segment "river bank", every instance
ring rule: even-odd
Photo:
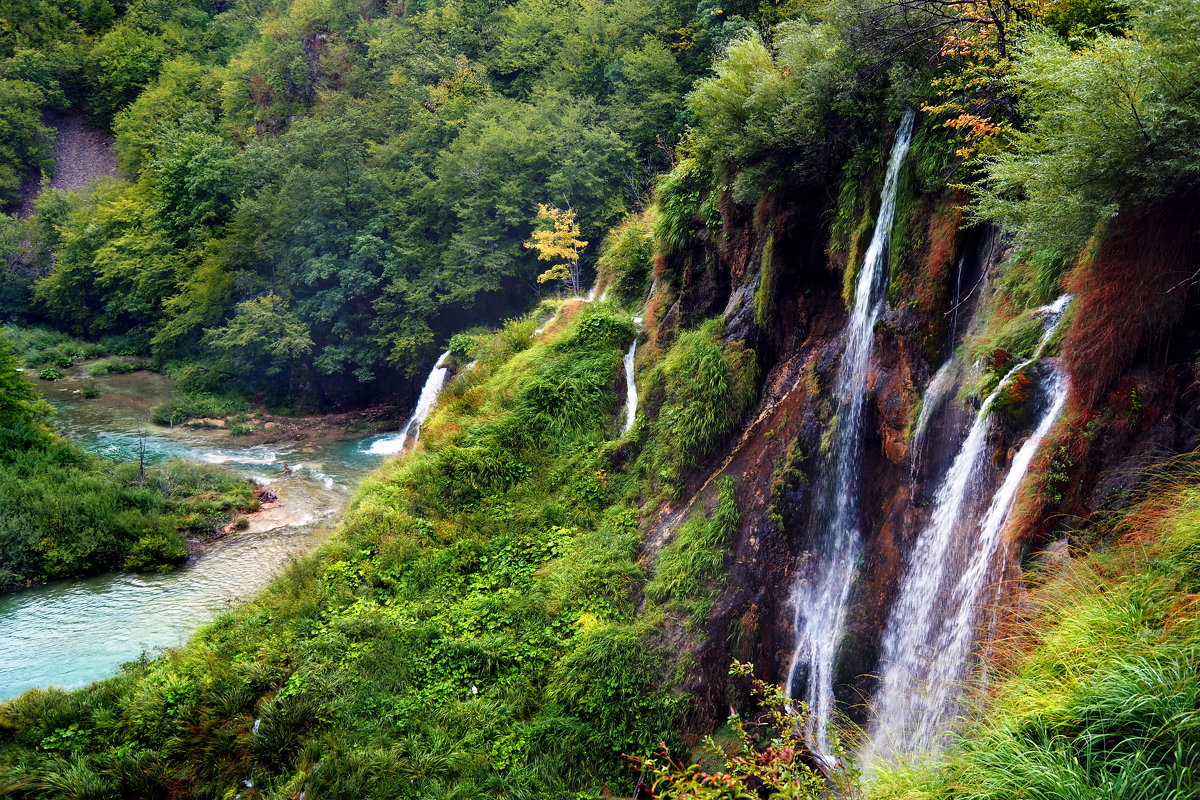
[[[172,398],[175,389],[166,377],[146,370],[90,376],[85,362],[65,369],[59,381],[37,381],[41,390],[57,412],[52,423],[60,434],[87,450],[121,464],[144,460],[149,467],[177,459],[226,467],[261,487],[260,506],[256,511],[235,515],[210,536],[192,536],[188,542],[190,556],[183,566],[164,574],[119,572],[34,586],[0,597],[0,700],[35,687],[75,688],[115,673],[123,663],[151,656],[184,642],[196,628],[257,593],[294,561],[321,545],[334,531],[358,482],[384,460],[370,451],[372,442],[399,426],[390,410],[377,409],[315,417],[256,416],[262,427],[252,435],[234,436],[222,424],[161,426],[150,421],[152,408]],[[79,391],[84,386],[95,387],[90,398]]]

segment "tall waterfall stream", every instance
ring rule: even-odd
[[[996,401],[1016,378],[1035,365],[1057,328],[1070,297],[1066,296],[1034,313],[1044,320],[1044,332],[1034,354],[1011,369],[982,405],[964,442],[936,493],[932,515],[910,555],[907,570],[884,633],[880,686],[875,698],[875,717],[870,740],[861,757],[867,765],[880,759],[936,750],[947,732],[968,672],[983,609],[996,601],[994,588],[1003,531],[1018,489],[1041,442],[1060,414],[1067,395],[1067,380],[1057,367],[1050,364],[1041,390],[1045,396],[1034,431],[1020,447],[997,490],[988,498],[983,480],[989,430]],[[933,380],[928,393],[944,390]]]
[[[792,600],[795,614],[795,646],[786,686],[789,698],[799,691],[809,710],[809,742],[815,753],[828,764],[837,762],[827,733],[834,711],[833,668],[844,625],[847,602],[854,580],[861,551],[860,510],[858,494],[868,376],[875,326],[884,306],[888,268],[888,246],[895,209],[899,172],[912,140],[914,113],[910,110],[904,115],[890,153],[875,230],[858,273],[853,306],[847,327],[845,347],[835,386],[837,406],[827,463],[826,486],[816,523],[818,553],[794,588]]]

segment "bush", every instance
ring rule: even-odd
[[[651,373],[645,393],[648,412],[655,414],[652,428],[653,442],[642,457],[663,490],[670,494],[678,491],[679,473],[703,457],[726,435],[736,427],[756,395],[757,365],[752,352],[740,343],[720,341],[720,319],[711,321],[698,329],[683,333]]]
[[[52,367],[45,367],[39,371],[38,376],[40,379],[48,381],[57,381],[63,378],[63,374],[59,369]]]
[[[205,392],[192,392],[177,395],[170,401],[154,407],[152,411],[152,421],[157,424],[170,426],[183,423],[193,419],[218,418],[239,412],[244,408],[244,403]]]

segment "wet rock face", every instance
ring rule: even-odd
[[[797,568],[811,547],[814,477],[825,463],[822,445],[834,412],[830,391],[840,364],[847,313],[840,292],[840,275],[828,268],[824,242],[814,240],[813,213],[805,226],[795,210],[774,219],[761,217],[759,230],[725,228],[722,247],[710,241],[708,253],[695,250],[675,258],[687,263],[667,266],[683,281],[671,315],[682,322],[692,316],[724,312],[727,336],[757,344],[765,378],[762,398],[739,437],[686,482],[681,496],[691,498],[690,508],[711,502],[718,476],[734,476],[742,524],[730,560],[726,587],[694,652],[700,667],[689,686],[702,698],[702,727],[720,723],[738,689],[727,676],[733,657],[754,662],[761,677],[780,683],[786,676],[794,648],[792,589]],[[890,311],[877,328],[867,409],[868,429],[863,456],[863,527],[867,543],[838,665],[839,699],[859,707],[872,690],[881,632],[910,542],[905,537],[912,527],[908,487],[908,437],[918,393],[913,375],[931,375],[919,337],[932,324],[907,305]],[[755,299],[764,282],[763,252],[769,238],[773,252],[773,317],[760,324]],[[664,538],[670,525],[690,512],[679,506],[659,519],[647,541]],[[711,296],[724,286],[724,296]]]
[[[723,314],[727,335],[756,347],[765,378],[762,398],[737,436],[686,479],[680,495],[691,502],[662,517],[650,537],[663,536],[692,507],[712,501],[716,477],[733,476],[743,521],[728,564],[728,581],[704,632],[693,644],[699,667],[689,686],[703,699],[697,729],[718,725],[741,690],[727,676],[733,657],[754,662],[761,677],[779,683],[786,677],[794,648],[792,587],[806,553],[812,549],[814,498],[834,408],[830,393],[841,360],[847,314],[837,271],[830,269],[816,214],[802,215],[798,205],[786,211],[760,209],[755,219],[724,205],[725,227],[720,236],[703,240],[668,266],[677,295],[668,317],[682,325],[706,315]],[[864,547],[835,668],[838,700],[859,721],[875,688],[882,635],[917,535],[926,527],[933,493],[955,457],[974,414],[948,395],[931,411],[920,453],[912,453],[911,436],[923,389],[953,349],[950,330],[966,335],[984,292],[982,279],[1004,254],[999,237],[969,232],[958,244],[968,255],[943,254],[963,296],[952,321],[938,302],[897,301],[875,328],[860,484]],[[1197,381],[1194,354],[1200,346],[1199,314],[1166,361],[1125,371],[1102,407],[1080,410],[1042,444],[1046,461],[1033,472],[1045,476],[1051,457],[1067,476],[1056,499],[1046,497],[1047,479],[1029,482],[1036,497],[1018,519],[1025,541],[1037,547],[1061,537],[1064,518],[1122,504],[1140,489],[1134,476],[1170,454],[1200,446],[1200,408],[1184,396]],[[989,430],[990,482],[1004,474],[1029,427],[1006,413]],[[918,282],[931,298],[949,298],[953,292]],[[767,287],[774,291],[767,304],[760,299]]]

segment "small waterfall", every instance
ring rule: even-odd
[[[926,388],[918,418],[913,430],[910,452],[910,476],[914,482],[921,467],[922,455],[925,445],[925,437],[930,421],[949,395],[955,385],[957,373],[957,364],[953,356],[940,367]]]
[[[1070,297],[1066,296],[1035,312],[1046,319],[1046,329],[1034,354],[1010,370],[979,410],[970,431],[936,495],[934,509],[909,558],[908,568],[885,630],[881,662],[881,682],[876,698],[876,715],[871,738],[861,760],[869,765],[881,757],[936,750],[953,713],[961,682],[966,676],[979,613],[1001,543],[1001,535],[1018,489],[1041,442],[1061,412],[1067,393],[1067,380],[1053,365],[1044,389],[1049,400],[1034,431],[1022,445],[982,519],[976,526],[982,468],[987,460],[986,441],[994,404],[1006,387],[1039,358],[1057,328]]]
[[[636,335],[623,359],[626,381],[626,395],[625,420],[622,435],[628,434],[635,422],[638,404],[638,394],[635,377],[635,360],[637,341]]]
[[[963,299],[961,295],[963,270],[966,256],[963,252],[958,261],[956,275],[955,287],[952,299],[951,312],[952,317],[951,324],[951,335],[949,340],[952,344],[957,341],[957,333],[959,313],[959,309]]]
[[[421,426],[431,412],[447,377],[448,369],[445,365],[452,355],[448,351],[440,356],[422,388],[417,404],[412,415],[400,433],[380,438],[371,444],[367,452],[377,455],[394,455],[403,451],[409,440],[410,434],[414,443],[418,440]]]
[[[827,733],[834,711],[833,671],[861,549],[860,514],[858,491],[865,405],[874,328],[884,306],[888,261],[888,247],[895,208],[899,172],[911,143],[915,115],[910,109],[904,115],[889,157],[876,226],[858,274],[853,307],[847,329],[846,344],[836,382],[837,409],[833,425],[823,506],[818,509],[815,564],[793,589],[796,641],[786,686],[789,698],[794,695],[798,676],[803,676],[804,699],[809,709],[809,745],[826,764],[836,764]]]

